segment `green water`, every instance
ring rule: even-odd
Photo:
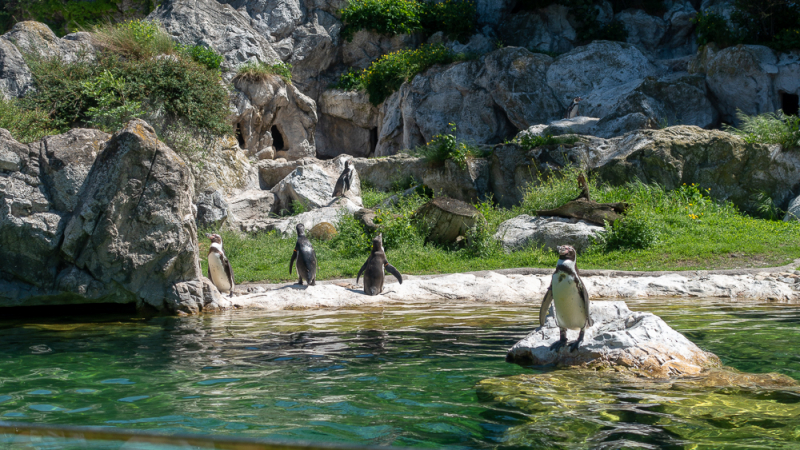
[[[615,416],[614,425],[629,428],[635,440],[604,431],[605,413],[588,407],[567,412],[599,426],[568,430],[569,440],[531,426],[543,412],[479,398],[474,387],[482,379],[536,373],[531,369],[504,362],[506,350],[536,325],[538,310],[525,306],[441,305],[426,307],[276,312],[240,311],[202,317],[104,320],[82,317],[34,320],[0,320],[0,420],[73,425],[98,425],[167,432],[206,433],[276,439],[372,445],[479,448],[526,446],[569,448],[618,448],[627,446],[692,448],[712,434],[723,436],[718,443],[738,444],[728,422],[692,417],[699,430],[696,437],[682,435],[651,420],[641,421],[637,414]],[[747,372],[778,372],[800,380],[800,306],[672,299],[627,302],[632,309],[655,312],[703,348],[719,355],[725,364]],[[800,423],[791,416],[779,423],[744,423],[736,426],[781,428],[772,442],[764,446],[800,445]],[[788,390],[773,400],[777,408],[798,408],[800,395]],[[686,421],[687,412],[659,412],[673,421]],[[612,397],[611,402],[627,403],[626,398]],[[524,440],[519,440],[519,429],[526,428]],[[738,391],[729,395],[752,395]]]

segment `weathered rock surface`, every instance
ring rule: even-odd
[[[446,197],[436,197],[419,208],[415,213],[415,218],[428,230],[427,239],[439,243],[454,243],[459,236],[467,237],[469,231],[475,229],[478,223],[485,220],[479,211],[469,203]]]
[[[203,227],[209,227],[216,228],[222,225],[229,218],[229,205],[223,192],[218,190],[211,192],[204,192],[199,194],[196,204],[197,210],[197,215],[196,220],[198,228]]]
[[[787,207],[787,212],[784,218],[784,221],[800,221],[800,195],[791,201],[788,208]]]
[[[300,202],[307,208],[314,209],[329,205],[334,201],[333,192],[336,182],[344,167],[344,163],[352,157],[346,155],[342,155],[332,160],[300,165],[296,168],[270,190],[276,195],[276,211],[292,211],[294,201]],[[362,205],[359,173],[357,168],[354,178],[351,182],[351,189],[344,195],[357,205]]]
[[[211,192],[219,190],[227,195],[232,195],[242,190],[259,187],[258,171],[250,162],[245,151],[239,148],[237,141],[231,136],[214,138],[209,142],[197,143],[197,150],[187,155],[183,155],[187,161],[195,179],[195,193]]]
[[[321,157],[334,157],[344,153],[358,157],[367,157],[374,153],[377,143],[378,109],[369,102],[368,97],[365,93],[357,91],[327,90],[322,93],[319,106],[320,117],[317,129],[317,154]]]
[[[252,27],[249,18],[228,5],[222,4],[214,0],[172,0],[164,2],[146,18],[150,20],[158,20],[170,35],[183,45],[201,44],[214,49],[224,57],[223,65],[228,80],[235,75],[237,66],[249,61],[260,61],[271,64],[278,63],[280,59],[267,38]]]
[[[33,77],[20,52],[15,45],[8,40],[0,38],[0,91],[4,99],[16,98],[24,95],[33,89]]]
[[[263,79],[254,81],[236,77],[234,85],[238,91],[234,98],[236,112],[232,121],[245,142],[243,146],[251,156],[271,147],[276,152],[285,151],[288,160],[295,160],[316,155],[315,138],[315,129],[318,120],[315,101],[301,93],[294,84],[288,83],[276,74]]]
[[[527,215],[519,215],[500,224],[494,238],[500,241],[507,252],[523,249],[532,246],[556,250],[559,245],[572,245],[579,254],[589,248],[594,237],[603,232],[605,228],[580,220],[563,218],[559,217],[535,217]]]
[[[594,302],[590,305],[590,314],[594,321],[593,325],[586,329],[586,335],[580,346],[572,353],[568,347],[562,347],[557,353],[549,347],[559,339],[559,331],[552,306],[545,324],[514,345],[508,352],[507,360],[523,364],[611,368],[630,371],[646,377],[663,378],[685,375],[697,375],[705,369],[722,365],[718,357],[702,350],[684,336],[671,328],[659,317],[649,313],[630,311],[625,303],[620,301]],[[568,338],[577,338],[577,332],[568,331]]]
[[[327,223],[336,225],[344,214],[353,214],[361,208],[348,198],[341,198],[327,206],[316,209],[293,216],[275,220],[266,227],[267,231],[275,230],[285,238],[289,237],[296,233],[296,224],[303,223],[307,231],[322,223]]]
[[[276,196],[273,192],[257,189],[251,189],[243,191],[236,195],[228,199],[229,209],[230,215],[229,222],[233,227],[245,232],[255,232],[262,231],[268,228],[274,221],[273,215],[276,211]]]
[[[21,52],[37,54],[47,58],[56,57],[68,62],[94,58],[95,50],[91,40],[91,34],[87,32],[79,32],[69,34],[59,39],[46,24],[34,21],[23,21],[15,23],[10,31],[4,34],[2,38],[14,43]]]

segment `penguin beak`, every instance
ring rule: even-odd
[[[207,233],[206,236],[208,239],[212,239],[213,237],[213,235],[209,233]]]

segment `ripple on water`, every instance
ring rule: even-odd
[[[62,318],[49,323],[0,325],[0,414],[4,419],[79,425],[101,425],[153,430],[212,433],[295,440],[382,445],[482,448],[511,447],[616,447],[713,446],[789,447],[798,440],[800,395],[791,389],[695,388],[677,385],[633,385],[580,376],[569,371],[543,372],[503,362],[507,349],[537,325],[538,309],[531,306],[436,305],[429,307],[370,308],[353,310],[289,311],[239,311],[211,316],[138,320],[119,319],[109,322]],[[800,380],[800,313],[796,306],[671,299],[628,302],[632,309],[653,311],[706,350],[717,353],[725,363],[747,372],[778,372]]]

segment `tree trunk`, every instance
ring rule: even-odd
[[[475,207],[465,202],[445,197],[437,197],[419,208],[415,214],[416,218],[429,229],[427,240],[442,243],[454,243],[459,236],[466,236],[468,230],[476,226],[477,221],[485,219]]]

